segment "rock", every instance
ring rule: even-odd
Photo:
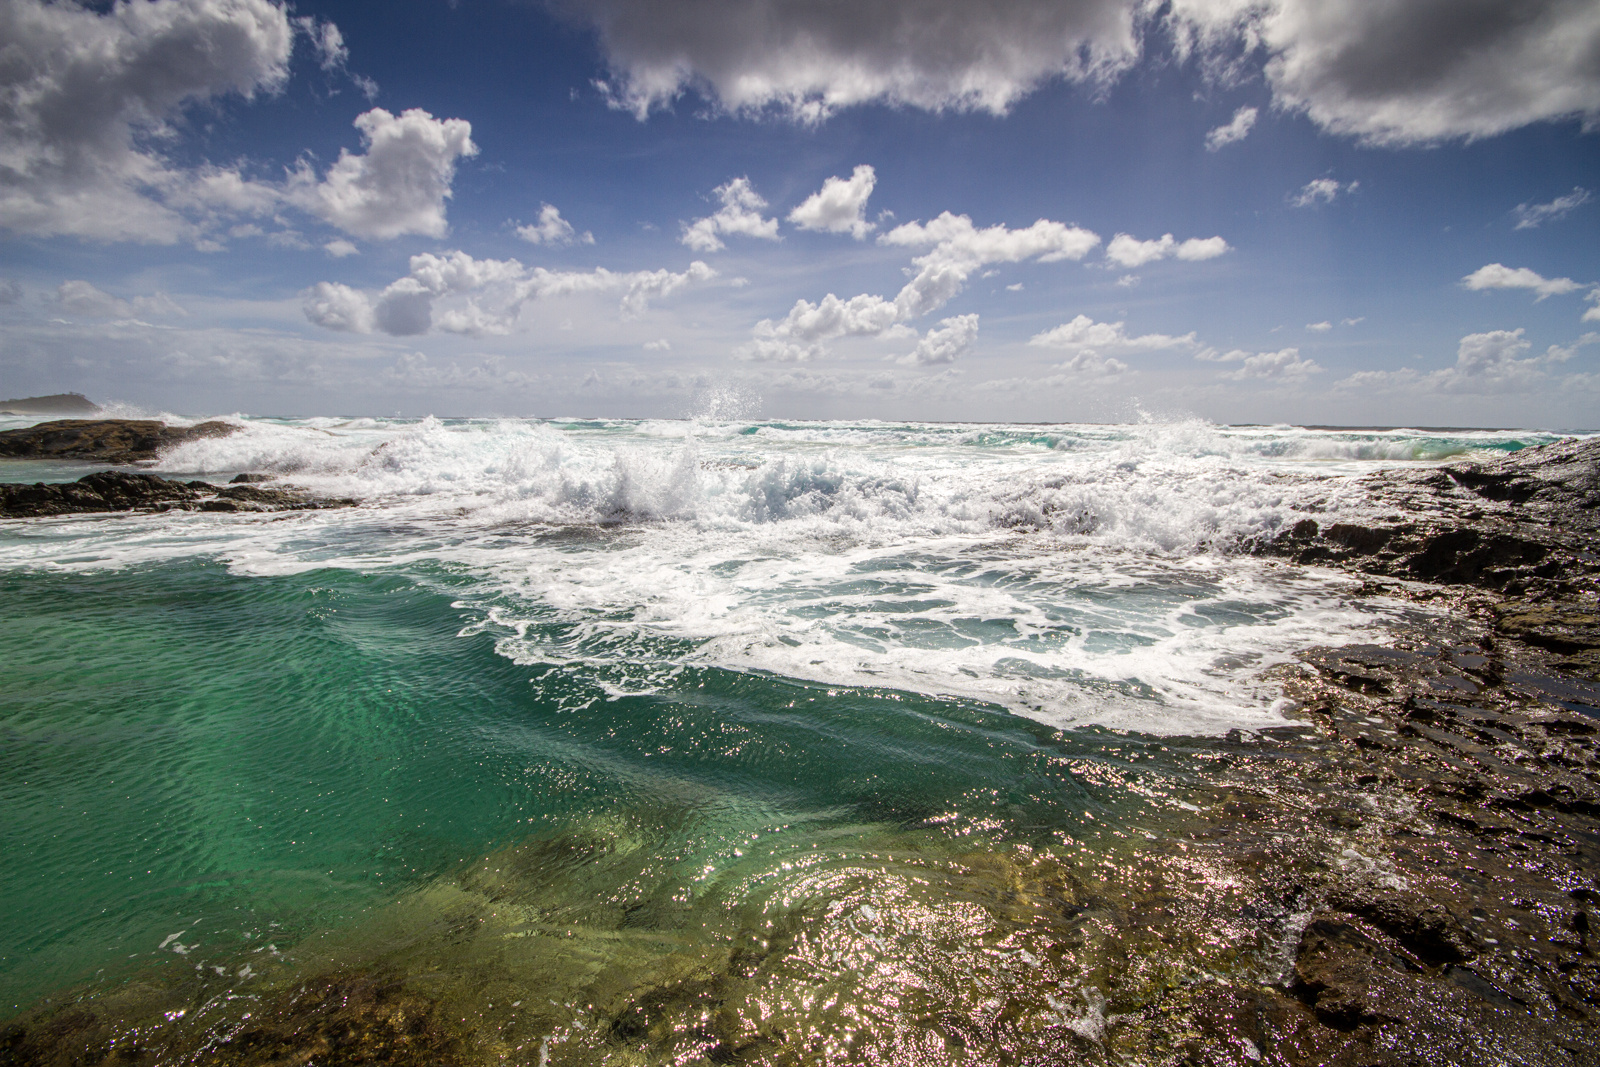
[[[229,484],[257,484],[276,480],[276,476],[262,473],[239,473],[229,480]]]
[[[107,471],[85,476],[74,483],[37,484],[0,483],[0,517],[19,518],[102,512],[192,510],[231,512],[262,512],[354,506],[355,500],[312,500],[299,492],[286,489],[264,489],[249,485],[231,485],[221,488],[199,481],[180,483],[146,473]]]
[[[1330,898],[1329,906],[1366,920],[1391,937],[1404,949],[1424,964],[1437,965],[1463,962],[1473,954],[1471,939],[1458,921],[1445,908],[1423,896],[1367,886],[1342,888]]]
[[[155,459],[161,450],[195,439],[224,437],[236,432],[238,426],[218,421],[205,422],[189,427],[170,427],[157,420],[110,419],[106,420],[56,420],[25,428],[0,432],[0,457],[39,459],[90,459],[113,463],[130,463]]]
[[[1502,612],[1496,622],[1496,628],[1501,633],[1556,652],[1579,653],[1600,649],[1600,613],[1579,603],[1516,605]]]
[[[33,517],[88,512],[151,510],[164,506],[184,505],[199,499],[202,494],[194,488],[150,474],[108,471],[86,476],[73,483],[55,484],[38,483],[31,485],[0,482],[0,515],[7,517]]]
[[[74,415],[98,414],[102,409],[79,393],[65,393],[0,401],[0,414],[27,415],[41,414]]]

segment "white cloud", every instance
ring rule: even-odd
[[[1027,343],[1033,346],[1063,349],[1074,352],[1089,351],[1139,352],[1191,347],[1198,345],[1195,333],[1178,336],[1159,334],[1147,334],[1131,338],[1126,332],[1124,322],[1109,323],[1096,321],[1084,314],[1079,314],[1072,321],[1033,336]]]
[[[516,232],[521,238],[534,244],[564,245],[573,243],[594,244],[593,234],[587,231],[579,235],[569,222],[562,217],[559,210],[551,204],[543,203],[541,208],[538,222],[517,227]]]
[[[585,294],[619,294],[619,309],[625,318],[642,315],[653,301],[667,298],[691,284],[712,279],[717,272],[698,260],[681,273],[668,270],[615,272],[600,267],[590,271],[551,271],[544,268],[529,269],[516,260],[477,259],[460,250],[441,256],[425,253],[410,257],[410,272],[375,294],[324,281],[304,293],[303,310],[307,320],[327,328],[361,333],[380,332],[398,336],[412,336],[435,330],[466,334],[506,334],[516,328],[524,306],[532,301]]]
[[[826,342],[845,337],[895,338],[915,335],[904,323],[940,308],[961,291],[970,276],[989,264],[1033,260],[1048,262],[1082,259],[1101,239],[1090,231],[1042,218],[1027,228],[1012,230],[1001,224],[980,230],[968,218],[946,212],[927,223],[911,222],[878,237],[879,243],[890,246],[933,248],[912,260],[911,278],[893,300],[866,293],[845,300],[831,293],[816,304],[799,299],[783,320],[763,320],[755,325],[751,342],[736,353],[742,359],[796,362],[818,358],[826,352]],[[967,317],[961,316],[943,322],[945,328]],[[957,333],[941,335],[953,340]]]
[[[1231,249],[1221,236],[1204,239],[1193,238],[1178,243],[1170,232],[1158,239],[1142,241],[1120,232],[1107,245],[1105,257],[1116,265],[1126,268],[1135,268],[1171,257],[1187,261],[1199,261],[1218,257]]]
[[[898,361],[902,364],[921,366],[951,363],[969,351],[978,334],[979,314],[967,314],[943,319],[937,328],[929,329],[913,351]]]
[[[787,220],[802,229],[835,233],[848,233],[860,241],[875,227],[865,219],[865,207],[876,183],[875,170],[871,165],[856,166],[850,178],[831,177],[826,179],[822,187],[790,212]]]
[[[1305,329],[1314,332],[1329,332],[1333,327],[1332,322],[1327,320],[1316,323],[1307,324]]]
[[[101,290],[84,280],[69,280],[62,283],[56,291],[55,301],[63,311],[73,314],[100,318],[131,319],[138,315],[161,317],[187,314],[165,294],[158,292],[149,296],[136,297],[131,301],[120,299]]]
[[[307,37],[318,57],[321,68],[325,71],[332,71],[343,68],[350,56],[341,32],[333,22],[319,21],[310,15],[294,19],[295,26]]]
[[[1456,364],[1424,375],[1409,367],[1394,371],[1364,371],[1350,376],[1336,384],[1342,390],[1356,391],[1404,389],[1423,393],[1491,395],[1529,391],[1549,381],[1548,367],[1569,361],[1582,347],[1600,342],[1600,334],[1586,333],[1568,346],[1550,345],[1542,355],[1530,356],[1531,343],[1524,338],[1525,331],[1519,328],[1466,335],[1459,341]]]
[[[1518,204],[1513,213],[1517,217],[1516,230],[1536,228],[1544,222],[1558,220],[1576,208],[1590,201],[1591,193],[1583,187],[1575,187],[1571,193],[1541,204]]]
[[[329,241],[323,245],[324,251],[334,258],[343,258],[353,255],[359,254],[359,248],[352,242],[342,238]]]
[[[1290,347],[1274,352],[1251,353],[1240,349],[1222,353],[1209,349],[1197,353],[1195,358],[1199,360],[1239,364],[1238,369],[1222,376],[1232,380],[1267,379],[1299,379],[1324,370],[1315,360],[1301,358],[1297,347]]]
[[[0,4],[0,42],[4,42],[0,73],[0,227],[38,236],[70,235],[94,240],[166,243],[196,238],[201,226],[192,216],[210,206],[221,170],[185,171],[174,166],[158,149],[187,108],[231,94],[249,98],[279,89],[287,78],[293,35],[284,7],[269,0],[125,0],[102,12],[73,3],[9,0]],[[246,184],[233,174],[235,190]]]
[[[1359,181],[1343,183],[1331,178],[1319,178],[1309,182],[1295,195],[1289,200],[1292,207],[1312,207],[1333,202],[1342,193],[1346,196],[1359,188]]]
[[[1365,315],[1358,317],[1348,317],[1341,320],[1341,325],[1349,327],[1357,325],[1365,321]]]
[[[774,218],[764,218],[761,214],[768,202],[754,191],[747,176],[731,180],[713,191],[723,205],[715,214],[684,224],[680,241],[695,251],[710,252],[721,250],[726,246],[718,234],[736,234],[770,240],[778,240],[778,221]]]
[[[1266,57],[1265,70],[1277,106],[1303,112],[1324,129],[1382,145],[1492,136],[1534,122],[1574,116],[1593,124],[1600,116],[1600,8],[1590,0],[1481,0],[1471,3],[1442,0],[1174,0],[1169,22],[1184,47],[1228,54],[1239,44]]]
[[[669,340],[665,339],[658,339],[646,342],[641,346],[648,351],[670,351],[672,346]]]
[[[1258,110],[1254,107],[1240,107],[1228,123],[1217,127],[1209,131],[1205,139],[1205,144],[1208,151],[1214,152],[1227,145],[1243,140],[1254,126],[1258,116]]]
[[[912,335],[910,329],[901,325],[902,310],[893,302],[875,295],[863,294],[844,300],[829,292],[818,304],[799,299],[785,318],[779,321],[763,320],[754,327],[752,341],[737,352],[740,358],[763,361],[804,362],[824,355],[826,342],[845,337],[896,337]]]
[[[445,208],[458,159],[474,155],[479,151],[471,139],[471,124],[463,119],[438,119],[422,109],[410,109],[397,116],[379,107],[359,115],[354,124],[361,132],[366,152],[358,155],[345,149],[320,183],[303,167],[289,190],[294,202],[347,233],[371,239],[387,239],[409,234],[442,238],[448,231]]]
[[[1139,58],[1138,0],[994,0],[980,5],[961,0],[862,0],[849,4],[822,4],[792,0],[718,0],[665,4],[648,0],[564,0],[559,6],[597,28],[613,75],[606,87],[614,103],[643,118],[652,107],[667,105],[687,88],[696,87],[727,109],[744,112],[774,107],[802,121],[818,121],[839,108],[874,101],[939,110],[984,110],[998,114],[1038,86],[1051,79],[1105,83]]]
[[[877,238],[884,245],[913,247],[931,245],[933,250],[912,260],[916,273],[894,300],[904,319],[935,311],[961,291],[971,274],[990,264],[1036,260],[1040,262],[1080,260],[1101,242],[1099,236],[1088,230],[1041,218],[1027,228],[1012,230],[1001,224],[978,230],[967,215],[956,216],[947,211],[927,223],[909,222]]]
[[[1120,360],[1085,348],[1052,368],[1064,373],[1048,377],[1042,381],[1049,384],[1061,384],[1065,381],[1076,379],[1108,379],[1117,377],[1129,371],[1129,365]]]
[[[1600,321],[1600,287],[1590,291],[1585,298],[1588,302],[1592,303],[1596,306],[1587,309],[1581,318],[1583,322]]]
[[[14,279],[0,278],[0,306],[18,304],[23,296],[22,286]]]
[[[1470,290],[1505,289],[1527,289],[1535,291],[1538,295],[1536,299],[1541,300],[1553,295],[1564,295],[1584,287],[1578,283],[1566,277],[1547,279],[1528,268],[1510,268],[1498,263],[1491,263],[1462,278],[1462,285]]]
[[[642,117],[692,87],[734,112],[775,108],[803,121],[820,121],[838,108],[870,102],[1000,113],[1046,82],[1062,80],[1105,86],[1136,63],[1151,32],[1169,33],[1182,53],[1236,79],[1250,74],[1243,62],[1261,62],[1276,107],[1303,113],[1324,129],[1376,143],[1401,144],[1489,136],[1535,122],[1563,118],[1600,119],[1600,11],[1591,0],[1383,0],[1174,0],[1169,8],[1146,0],[864,0],[849,4],[823,4],[808,0],[703,0],[671,4],[650,0],[556,0],[559,9],[596,29],[613,75],[602,86],[614,103]]]

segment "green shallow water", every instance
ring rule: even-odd
[[[607,699],[579,672],[518,665],[500,654],[448,568],[366,574],[338,570],[243,578],[214,563],[190,561],[67,575],[17,570],[0,576],[0,647],[7,649],[0,687],[0,1011],[17,1011],[41,997],[224,966],[230,975],[266,942],[279,951],[317,941],[396,945],[396,916],[462,892],[542,910],[538,921],[612,929],[647,928],[726,947],[742,911],[811,896],[836,908],[852,884],[879,885],[896,866],[915,868],[972,852],[1079,848],[1109,822],[1116,838],[1185,789],[1169,746],[1094,729],[1065,733],[979,705],[876,690],[830,689],[757,674],[686,668],[655,694]],[[518,872],[515,892],[482,890],[497,855]],[[834,871],[842,882],[806,882],[808,871]],[[603,938],[588,949],[602,959],[616,946]]]

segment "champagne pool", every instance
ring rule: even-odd
[[[1277,680],[1304,647],[1369,641],[1429,618],[1427,606],[1365,594],[1348,576],[1251,558],[1237,550],[1310,508],[1360,521],[1360,472],[1548,441],[1552,434],[1227,428],[1200,423],[1037,427],[854,423],[235,419],[238,434],[181,446],[151,468],[170,477],[223,479],[246,470],[362,502],[356,509],[263,515],[175,513],[0,521],[0,1001],[5,1015],[89,1004],[112,1042],[165,1050],[172,1062],[231,1062],[244,1032],[263,1049],[285,1035],[261,1021],[291,1002],[359,1027],[393,1062],[994,1062],[999,1047],[1063,1056],[1198,975],[1277,977],[1295,932],[1295,877],[1349,862],[1347,843],[1240,844],[1249,831],[1207,836],[1219,813],[1301,803],[1283,790],[1267,799],[1234,772],[1265,736],[1296,729]],[[76,478],[90,466],[28,463],[5,480]]]

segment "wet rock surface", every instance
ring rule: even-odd
[[[0,517],[25,518],[87,513],[194,511],[219,512],[264,512],[354,506],[353,500],[319,500],[310,498],[304,491],[290,488],[265,489],[253,484],[232,484],[221,487],[202,481],[176,482],[148,473],[105,471],[85,476],[72,483],[0,483]]]
[[[125,464],[155,459],[160,451],[196,439],[224,437],[236,432],[237,426],[219,421],[209,421],[186,427],[173,427],[156,420],[119,419],[65,419],[41,423],[34,426],[0,432],[0,457],[34,459],[85,459],[117,464]]]
[[[1362,522],[1321,523],[1314,514],[1324,503],[1311,503],[1308,515],[1278,537],[1254,547],[1263,554],[1285,556],[1301,563],[1339,566],[1374,575],[1478,588],[1539,600],[1569,598],[1600,595],[1600,439],[1568,440],[1522,450],[1492,462],[1459,462],[1424,471],[1386,471],[1363,478],[1356,486],[1371,517]]]

